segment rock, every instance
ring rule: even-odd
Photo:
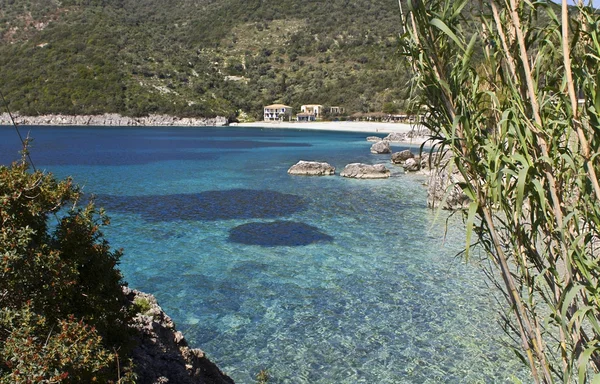
[[[331,175],[335,174],[335,169],[336,168],[325,162],[305,161],[300,161],[288,170],[288,174],[293,175],[319,176]]]
[[[392,142],[401,142],[406,141],[407,135],[404,133],[393,132],[389,134],[387,134],[389,135],[382,140],[384,140]]]
[[[420,162],[419,162],[414,158],[408,158],[410,159],[405,160],[403,167],[406,173],[407,172],[415,172],[420,170],[421,169]]]
[[[370,142],[378,142],[383,140],[382,138],[374,136],[368,136],[366,140]]]
[[[29,116],[22,116],[18,114],[14,114],[13,116],[16,123],[20,125],[63,125],[86,126],[220,126],[227,125],[228,119],[223,117],[207,118],[181,118],[173,116],[163,115],[152,115],[136,118],[115,114],[91,115],[51,115]],[[0,115],[0,125],[12,125],[10,117],[6,112]]]
[[[391,149],[390,146],[389,141],[383,140],[373,144],[370,151],[375,154],[387,154],[391,153]]]
[[[134,336],[135,347],[132,353],[135,372],[138,376],[137,383],[144,384],[173,383],[190,384],[234,384],[233,380],[226,375],[198,349],[190,349],[182,333],[175,330],[175,325],[158,304],[155,297],[149,294],[123,287],[124,293],[131,306],[140,302],[144,302],[144,313],[139,313],[134,317],[131,326]]]
[[[422,127],[418,129],[414,129],[406,133],[406,138],[409,139],[417,138],[430,137],[432,133],[432,132],[427,128]]]
[[[441,206],[443,209],[454,210],[467,208],[470,202],[469,198],[462,190],[458,184],[465,181],[459,173],[448,174],[447,167],[432,171],[430,177],[428,185],[428,195],[427,202],[429,207],[434,208]]]
[[[409,150],[404,150],[404,151],[393,153],[391,158],[391,162],[394,164],[402,164],[407,160],[415,157],[413,153]]]
[[[342,177],[364,179],[373,179],[390,178],[390,172],[383,164],[371,165],[364,164],[360,163],[351,163],[353,164],[348,164],[340,174]]]

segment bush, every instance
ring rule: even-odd
[[[9,166],[0,166],[0,320],[0,382],[30,381],[35,382],[74,382],[108,381],[118,376],[116,356],[113,352],[120,349],[126,352],[128,337],[127,324],[128,320],[122,288],[122,278],[117,266],[121,252],[111,250],[100,229],[109,219],[90,202],[81,209],[78,203],[83,195],[70,179],[58,181],[51,175],[38,171],[32,171],[24,159]]]

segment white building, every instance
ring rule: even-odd
[[[264,106],[264,121],[282,121],[287,119],[291,119],[292,113],[292,107],[281,104],[272,104],[274,105]]]
[[[322,116],[323,112],[323,106],[321,105],[302,105],[301,108],[301,112],[307,114],[313,114],[315,119],[319,119]]]

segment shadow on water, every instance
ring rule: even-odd
[[[289,215],[306,209],[307,203],[299,196],[266,190],[233,189],[220,191],[208,191],[195,194],[186,194],[134,196],[96,195],[96,203],[110,211],[139,214],[146,220],[152,222],[169,222],[181,220],[202,221],[209,221],[239,219],[276,218]]]
[[[265,247],[286,246],[303,246],[318,242],[330,242],[334,238],[322,232],[318,228],[300,222],[284,221],[277,221],[268,223],[250,223],[241,225],[230,230],[229,241],[248,245],[257,245]]]

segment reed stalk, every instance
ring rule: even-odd
[[[473,4],[467,1],[435,0],[431,1],[407,0],[407,13],[403,13],[403,50],[415,72],[414,84],[419,95],[415,102],[429,111],[425,124],[441,142],[440,148],[451,150],[454,155],[452,165],[466,180],[460,186],[473,202],[464,214],[467,231],[466,256],[475,244],[485,250],[492,263],[487,275],[493,277],[507,303],[507,331],[518,341],[513,348],[528,366],[536,383],[600,381],[600,267],[598,250],[600,219],[600,184],[598,180],[600,145],[600,14],[587,6],[569,7],[565,0],[559,5],[549,1],[495,0]],[[583,102],[577,99],[577,93],[584,94]]]

